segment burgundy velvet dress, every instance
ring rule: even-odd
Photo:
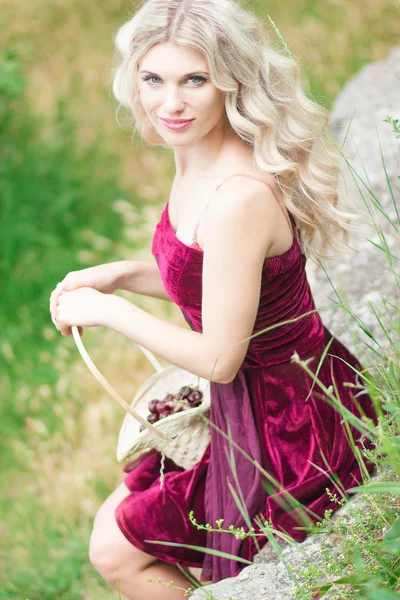
[[[308,366],[315,373],[322,354],[333,336],[323,324],[318,313],[313,313],[294,322],[279,326],[252,339],[243,363],[234,380],[227,384],[211,382],[210,421],[226,434],[228,420],[232,439],[274,479],[269,480],[234,446],[233,453],[240,490],[237,486],[229,463],[226,439],[211,426],[211,440],[201,460],[189,470],[184,470],[167,458],[165,464],[164,486],[160,489],[159,475],[161,454],[156,451],[147,452],[127,465],[125,482],[132,493],[115,509],[116,520],[125,537],[137,548],[167,563],[202,568],[201,580],[215,582],[238,574],[246,564],[183,547],[150,544],[148,540],[174,542],[220,550],[251,561],[258,550],[254,538],[237,539],[230,533],[214,533],[196,529],[187,516],[192,509],[198,523],[215,525],[217,519],[224,518],[223,529],[231,525],[248,529],[229,488],[228,481],[245,504],[251,519],[261,514],[279,531],[286,532],[299,542],[308,535],[300,511],[283,502],[286,490],[304,509],[314,524],[329,509],[336,510],[339,506],[329,498],[325,488],[341,497],[333,482],[337,480],[344,490],[362,483],[360,468],[350,445],[342,417],[326,400],[326,396],[302,367],[290,360],[295,350],[303,361],[312,358]],[[177,238],[169,219],[167,202],[153,236],[152,249],[166,289],[192,329],[201,333],[202,272],[203,252],[196,243],[189,247]],[[315,306],[305,272],[305,260],[295,227],[293,244],[284,254],[264,260],[259,307],[253,333],[313,310]],[[376,417],[370,397],[365,394],[352,398],[359,390],[346,386],[346,382],[357,383],[352,366],[361,369],[359,362],[338,339],[334,338],[317,374],[326,387],[336,385],[343,405],[359,417],[358,407],[376,423]],[[350,431],[357,447],[361,447],[361,433],[351,426]],[[265,536],[256,538],[260,548],[268,541]],[[375,465],[363,459],[369,473]],[[365,439],[364,446],[370,449],[371,443]],[[252,520],[256,533],[261,531]]]

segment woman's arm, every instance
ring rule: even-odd
[[[173,302],[165,289],[157,264],[147,261],[127,260],[125,261],[120,261],[121,269],[121,275],[118,281],[118,289],[129,291],[142,295],[170,301]]]
[[[270,247],[282,214],[271,191],[262,184],[252,182],[239,187],[228,183],[219,195],[218,202],[214,202],[208,209],[204,237],[205,248],[202,278],[202,332],[184,329],[147,313],[119,296],[104,297],[100,320],[101,324],[112,328],[163,358],[169,362],[211,381],[229,384],[235,377],[245,357],[256,319],[260,298],[262,271],[266,254]]]
[[[252,182],[239,188],[228,183],[225,190],[210,207],[206,215],[204,239],[205,248],[202,278],[202,328],[201,332],[180,327],[152,315],[119,296],[84,287],[60,294],[56,311],[57,322],[63,334],[73,325],[87,327],[107,326],[119,332],[167,361],[213,382],[228,383],[233,381],[245,357],[258,312],[263,264],[277,230],[277,225],[282,214],[271,191]],[[139,290],[128,276],[129,289]],[[124,269],[124,273],[134,273],[132,266]]]
[[[225,379],[219,368],[222,361],[218,361],[209,342],[202,333],[173,324],[150,314],[120,296],[110,295],[103,297],[103,303],[99,324],[109,327],[120,333],[158,355],[170,363],[178,366],[196,375],[215,382],[224,383]]]

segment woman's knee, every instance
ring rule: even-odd
[[[155,558],[142,552],[129,542],[120,529],[115,516],[115,510],[118,505],[130,492],[123,483],[104,503],[100,508],[95,518],[94,525],[89,544],[89,559],[92,565],[108,583],[114,583],[123,577],[127,570],[131,572],[140,571],[156,560]]]
[[[89,543],[89,559],[92,565],[107,581],[112,582],[114,576],[117,572],[120,565],[120,557],[119,546],[125,543],[130,544],[124,537],[117,524],[115,518],[115,510],[119,503],[130,493],[125,484],[121,484],[105,501],[99,509],[95,517],[92,531]]]
[[[91,534],[89,545],[89,559],[92,565],[107,582],[112,583],[116,581],[118,577],[118,553],[114,543],[110,543],[110,539],[107,539],[106,535],[102,535],[100,528],[95,526]]]
[[[104,521],[98,519],[98,523],[94,528],[91,535],[89,545],[89,559],[92,565],[108,583],[114,584],[118,581],[124,580],[127,576],[132,577],[135,573],[139,573],[146,568],[156,560],[153,556],[147,554],[138,549],[125,538],[114,519],[111,523],[104,523]]]

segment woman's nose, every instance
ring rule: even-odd
[[[166,111],[171,113],[177,112],[183,110],[184,106],[183,100],[181,96],[181,91],[177,89],[172,87],[167,90],[164,100],[164,104]]]

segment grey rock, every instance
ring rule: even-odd
[[[399,141],[395,136],[392,125],[383,121],[389,116],[399,118],[400,78],[400,46],[393,49],[387,60],[366,65],[342,90],[333,105],[329,124],[351,166],[343,159],[341,169],[343,177],[339,184],[339,193],[343,209],[347,205],[363,218],[362,235],[351,233],[348,241],[354,251],[349,250],[345,255],[338,254],[333,261],[324,261],[324,267],[343,301],[349,302],[353,311],[383,348],[388,349],[389,343],[369,302],[393,332],[393,319],[399,319],[400,249],[400,235],[374,205],[373,198],[367,188],[371,190],[400,230],[400,223],[396,214],[395,203],[400,214],[400,164]],[[377,351],[380,347],[370,340],[353,318],[341,307],[321,311],[322,322],[365,363],[370,363],[375,357],[371,356],[371,361],[365,350],[364,340],[369,341]],[[307,272],[317,309],[329,305],[338,299],[323,269],[310,259],[307,263]],[[377,229],[381,228],[390,250],[399,259],[393,259],[394,275],[391,271],[386,255],[372,243],[381,244]],[[395,201],[392,197],[382,162],[381,151]],[[384,299],[394,304],[395,308],[389,306]]]
[[[310,535],[301,543],[295,543],[291,545],[281,540],[277,541],[279,548],[279,556],[269,543],[254,558],[252,565],[244,568],[237,577],[228,578],[216,583],[200,588],[190,597],[194,600],[291,600],[295,598],[296,581],[298,587],[304,583],[303,575],[299,571],[309,563],[315,566],[323,565],[326,559],[322,550],[328,550],[330,556],[333,560],[340,550],[336,545],[335,533],[323,533]],[[365,512],[370,506],[361,494],[355,494],[346,504],[335,511],[329,520],[333,523],[340,518],[342,525],[350,525],[355,520],[355,512],[361,510]],[[371,475],[371,482],[383,481],[382,477],[376,474],[376,468]],[[328,599],[331,593],[327,592],[324,597]],[[318,582],[322,583],[325,578],[321,578]]]

